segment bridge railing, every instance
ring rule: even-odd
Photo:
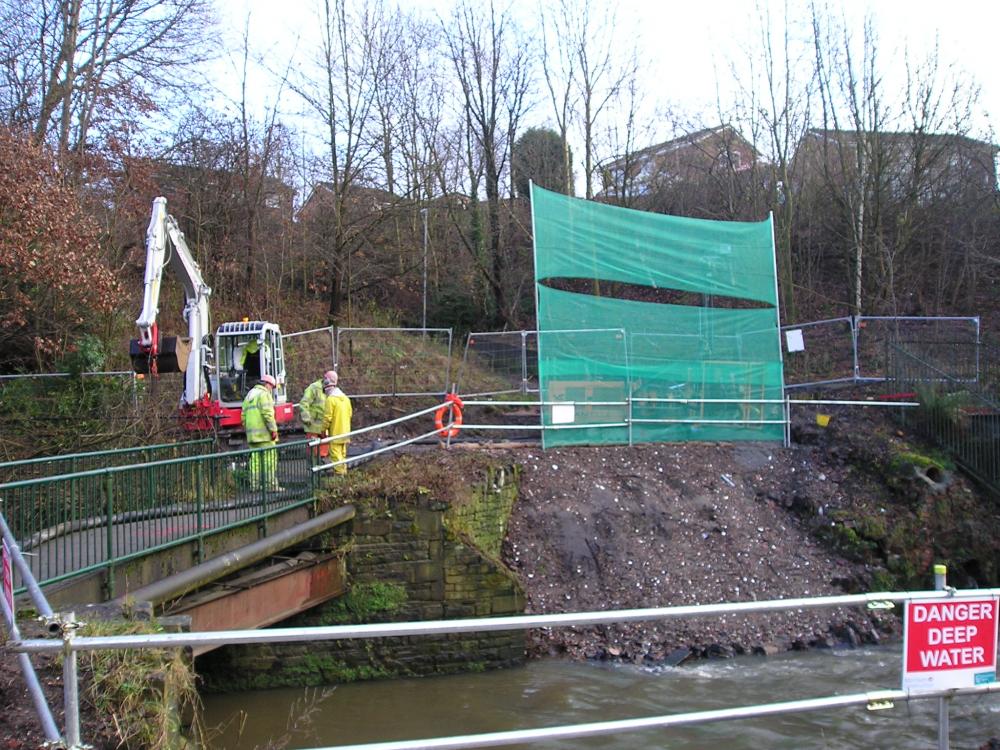
[[[207,454],[214,451],[215,442],[211,437],[192,441],[159,444],[117,449],[67,454],[4,462],[0,462],[0,480],[8,482],[81,472],[110,467]]]
[[[272,515],[314,500],[312,458],[307,441],[296,441],[265,449],[250,449],[106,468],[0,484],[0,507],[38,582],[44,586],[97,570],[105,570],[107,591],[114,591],[114,567],[123,562],[196,539],[199,556],[205,536]]]

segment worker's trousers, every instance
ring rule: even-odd
[[[278,488],[276,474],[278,455],[277,450],[253,450],[250,455],[249,465],[251,485],[252,489],[274,490]],[[276,446],[276,441],[268,441],[266,442],[252,443],[248,444],[251,449],[261,449]]]
[[[313,449],[315,458],[326,459],[329,454],[329,444],[325,443]],[[305,435],[307,439],[312,439],[323,438],[324,434],[318,433],[306,432]]]
[[[347,456],[347,443],[329,443],[329,455],[331,462],[343,461]],[[347,464],[343,463],[334,467],[334,472],[338,474],[343,475],[347,473]]]

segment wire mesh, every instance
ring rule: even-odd
[[[907,342],[907,349],[911,351],[916,347],[936,361],[945,362],[949,347],[960,344],[971,345],[979,342],[979,317],[894,317],[860,316],[856,319],[858,370],[857,374],[860,379],[884,379],[890,376],[888,358],[888,348],[891,343]],[[947,370],[959,378],[977,378],[977,366],[974,358],[970,360],[953,362]],[[963,351],[969,354],[977,352],[976,348],[967,346]],[[960,350],[955,348],[952,353],[957,354]]]
[[[111,569],[115,563],[261,518],[314,498],[311,463],[307,440],[271,447],[110,468],[0,485],[0,499],[8,522],[39,584],[55,582],[97,569]]]
[[[335,339],[332,327],[328,327],[309,331],[287,334],[282,337],[286,372],[286,391],[289,399],[296,403],[300,401],[306,387],[315,380],[319,379],[326,370],[333,369],[335,360],[334,351]]]
[[[468,334],[459,373],[456,380],[459,392],[465,397],[493,395],[538,393],[538,336],[536,331],[509,331],[505,332],[474,332]]]
[[[781,329],[783,335],[782,346],[785,387],[792,388],[853,381],[855,374],[854,328],[852,318],[840,318],[785,326]]]
[[[392,328],[339,328],[336,337],[336,368],[340,377],[340,387],[353,398],[400,396],[442,396],[450,390],[452,366],[452,329]]]

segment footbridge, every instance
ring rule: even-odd
[[[103,603],[150,602],[160,611],[191,616],[193,630],[266,626],[345,592],[343,557],[331,552],[295,551],[309,540],[354,517],[351,505],[320,512],[316,492],[326,475],[317,471],[309,441],[288,442],[274,448],[213,453],[212,442],[202,440],[117,451],[99,452],[0,464],[0,476],[13,480],[0,485],[0,509],[21,552],[53,608]],[[275,476],[266,484],[252,472],[254,462],[275,461]],[[17,594],[24,591],[23,581],[17,579]]]
[[[339,481],[332,470],[343,464],[358,464],[379,454],[438,437],[436,429],[359,452],[354,447],[344,461],[331,462],[319,457],[320,441],[295,440],[269,448],[214,452],[214,440],[200,440],[0,463],[0,511],[11,538],[52,607],[58,609],[110,603],[114,607],[151,605],[158,614],[187,614],[193,631],[264,627],[311,608],[346,591],[344,554],[312,543],[315,539],[354,518],[354,506],[321,507],[317,494],[324,485]],[[430,414],[450,407],[447,402],[337,437],[358,438],[411,420],[426,425]],[[14,570],[15,595],[26,594],[28,581]]]

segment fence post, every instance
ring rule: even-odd
[[[77,660],[77,651],[71,647],[77,625],[75,621],[75,613],[70,612],[63,617],[61,624],[63,640],[63,669],[64,711],[65,731],[67,746],[70,750],[76,750],[81,747],[79,712],[79,698]]]
[[[203,514],[204,506],[204,462],[198,461],[196,464],[196,506],[198,535],[197,540],[196,557],[198,564],[202,563],[204,559],[204,535],[205,531]]]
[[[113,518],[114,514],[112,482],[111,472],[105,471],[101,484],[105,495],[106,529],[105,541],[106,547],[106,565],[105,586],[108,599],[114,598],[114,555],[113,532]]]
[[[938,750],[949,750],[949,699],[942,697],[938,699],[938,712],[939,722],[938,745]],[[946,581],[947,567],[943,564],[934,564],[935,591],[944,591],[946,587]]]
[[[859,334],[860,316],[850,316],[850,320],[852,340],[853,362],[853,379],[856,383],[859,377],[859,363],[858,344]]]
[[[528,381],[527,368],[526,340],[527,336],[527,331],[521,331],[521,370],[522,378],[521,391],[522,395],[526,395],[528,391],[527,386]]]

